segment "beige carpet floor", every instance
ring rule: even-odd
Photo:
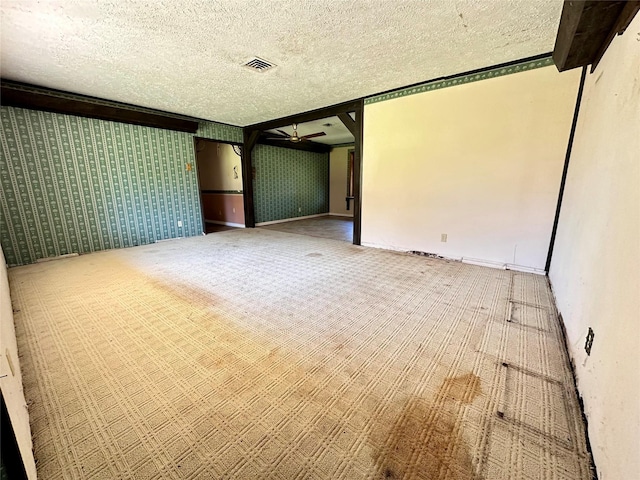
[[[265,229],[289,233],[299,234],[344,241],[352,244],[353,238],[353,217],[325,216],[296,220],[258,227]]]
[[[372,249],[332,240],[259,229],[246,229],[92,254],[10,269],[10,281],[39,475],[41,479],[366,479],[585,479],[592,478],[583,425],[551,295],[544,277]]]

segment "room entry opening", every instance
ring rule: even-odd
[[[329,153],[329,180],[326,184],[325,195],[329,200],[328,208],[311,208],[312,212],[306,216],[324,216],[345,217],[351,224],[349,239],[355,245],[361,245],[361,194],[363,118],[364,99],[357,99],[352,101],[243,127],[243,154],[242,161],[246,194],[245,201],[246,223],[248,227],[261,226],[278,222],[298,221],[302,210],[299,202],[290,202],[288,198],[279,198],[290,213],[288,218],[281,215],[265,215],[266,209],[265,205],[273,200],[264,198],[266,189],[262,188],[258,190],[260,195],[254,198],[254,186],[250,176],[254,172],[253,182],[261,179],[259,168],[256,178],[253,151],[258,144],[273,147],[281,147],[318,153]],[[325,174],[316,175],[316,184],[320,182],[324,183]],[[346,161],[346,149],[353,150],[353,155]],[[295,133],[285,129],[287,125],[296,126]],[[309,133],[303,131],[303,127],[308,129]],[[306,136],[306,142],[301,139]],[[264,218],[271,216],[278,218]]]
[[[223,142],[195,137],[196,162],[204,233],[211,233],[234,228],[243,228],[245,223],[241,159],[241,144]]]
[[[347,175],[347,193],[345,198],[346,202],[346,210],[349,211],[351,210],[351,203],[354,199],[354,170],[355,150],[349,150],[348,154]]]

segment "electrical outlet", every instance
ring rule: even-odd
[[[447,240],[447,235],[448,234],[445,233],[441,234],[441,242],[445,242],[446,244]]]
[[[236,211],[235,206],[232,210],[232,211],[235,215]]]
[[[180,220],[178,220],[177,225],[180,229],[183,225],[182,221]]]
[[[593,342],[595,335],[591,327],[589,327],[588,332],[586,338],[585,346],[585,350],[588,356],[590,356],[591,351]]]
[[[300,213],[302,211],[301,207],[299,207],[298,212]]]

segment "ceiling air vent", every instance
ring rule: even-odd
[[[250,69],[261,73],[276,67],[276,65],[266,60],[262,59],[258,57],[254,57],[243,65]]]

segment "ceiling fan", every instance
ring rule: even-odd
[[[324,136],[327,134],[324,132],[319,132],[303,136],[299,136],[297,132],[297,123],[292,123],[293,130],[293,134],[289,134],[282,130],[276,130],[284,136],[276,136],[268,138],[270,140],[275,140],[288,141],[296,143],[317,137]]]

